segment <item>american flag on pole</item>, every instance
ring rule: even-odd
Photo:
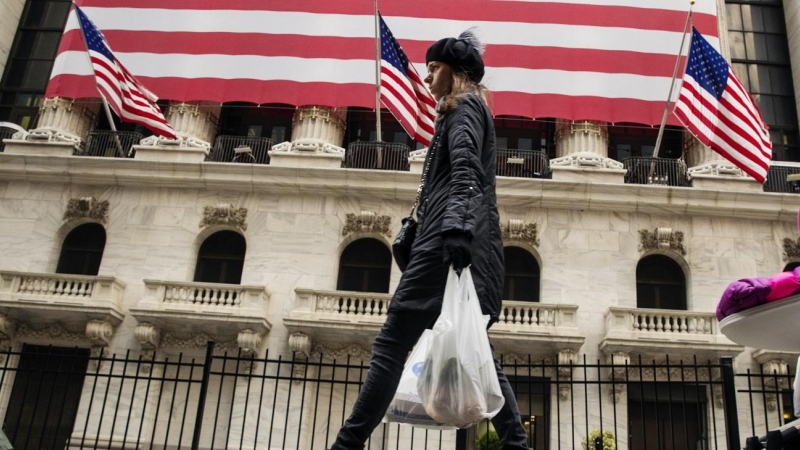
[[[660,124],[690,3],[685,0],[460,0],[455,8],[451,0],[380,0],[380,11],[417,72],[424,75],[425,52],[432,43],[444,37],[453,37],[472,27],[477,27],[486,46],[486,75],[484,81],[492,94],[492,112],[497,115]],[[375,108],[375,29],[374,5],[372,1],[282,0],[76,0],[102,31],[118,57],[154,93],[169,100],[268,103],[296,105],[318,104],[335,107]],[[46,95],[76,98],[98,96],[85,56],[77,19],[73,13],[67,23]],[[693,10],[693,23],[715,46],[717,42],[716,0],[697,0]],[[678,125],[678,120],[671,116],[668,123]]]
[[[380,26],[381,52],[381,63],[380,76],[381,98],[384,105],[388,107],[409,135],[415,140],[426,146],[430,144],[434,132],[435,110],[436,103],[428,88],[423,83],[414,66],[410,64],[405,53],[388,28],[382,17],[379,15]]]
[[[110,106],[122,121],[140,124],[159,135],[174,139],[177,137],[174,130],[166,120],[155,102],[159,99],[144,87],[122,64],[114,55],[103,35],[80,8],[75,5],[75,10],[78,16],[94,74],[97,89]]]
[[[690,50],[681,90],[674,112],[677,117],[698,140],[721,155],[761,183],[765,182],[772,155],[772,146],[767,126],[752,98],[735,76],[732,69],[719,52],[712,47],[697,30],[693,29]]]

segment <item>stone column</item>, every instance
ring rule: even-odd
[[[684,131],[684,153],[688,168],[688,172],[694,188],[716,190],[758,192],[763,190],[762,185],[745,173],[735,165],[724,158],[719,154],[702,144],[687,131]]]
[[[291,142],[286,142],[275,145],[270,152],[271,165],[280,166],[307,167],[340,167],[344,158],[345,150],[342,146],[346,124],[346,108],[334,108],[322,106],[304,106],[297,109],[293,118],[293,126]]]
[[[50,156],[71,156],[95,125],[100,106],[99,102],[85,103],[66,98],[53,97],[44,100],[40,110],[36,128],[26,133],[15,134],[14,139],[6,143],[5,153],[20,154],[36,154]]]
[[[551,168],[554,180],[588,182],[623,183],[625,171],[622,164],[608,157],[608,128],[606,122],[594,121],[573,121],[558,119],[556,127],[556,150],[557,158],[551,161]]]
[[[800,2],[796,1],[784,1],[783,3],[791,65],[796,106],[798,111],[800,111]]]
[[[200,162],[204,161],[210,150],[217,132],[218,120],[221,109],[220,103],[196,102],[171,102],[166,112],[165,117],[175,131],[179,139],[171,139],[154,135],[142,140],[140,146],[134,146],[136,153],[135,159],[169,162]]]

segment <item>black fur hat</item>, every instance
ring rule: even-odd
[[[485,48],[474,33],[472,28],[460,34],[458,38],[444,38],[433,44],[426,52],[426,64],[432,61],[437,61],[448,64],[455,70],[463,70],[473,82],[479,83],[482,79],[485,73],[484,63],[482,57]]]

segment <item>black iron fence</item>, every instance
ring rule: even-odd
[[[216,162],[226,162],[260,164],[269,164],[270,160],[269,153],[274,143],[270,138],[221,135],[216,138],[214,146],[206,160]]]
[[[348,168],[382,170],[409,171],[409,160],[410,146],[401,143],[368,141],[357,141],[349,144],[347,148],[345,156],[344,167]]]
[[[800,166],[771,165],[769,168],[766,180],[763,186],[764,192],[791,193],[800,193],[800,181],[788,181],[787,176],[796,174],[800,174]]]
[[[145,357],[137,355],[92,356],[88,349],[71,349],[25,345],[21,352],[0,351],[0,400],[3,429],[17,450],[69,448],[98,449],[196,449],[269,448],[323,450],[329,447],[354,404],[369,364],[342,351],[337,355],[251,357],[243,354],[215,354],[211,342],[205,354]],[[620,364],[581,360],[564,364],[517,355],[505,355],[500,359],[515,393],[531,449],[595,449],[595,442],[617,449],[737,449],[748,436],[760,436],[790,420],[792,375],[784,370],[779,373],[772,369],[734,374],[731,358],[714,361],[636,361]],[[489,450],[497,447],[498,437],[487,421],[467,431],[439,431],[394,424],[381,424],[368,441],[367,449],[413,449],[420,448]]]
[[[76,155],[81,156],[105,157],[118,158],[132,158],[134,155],[133,146],[138,144],[143,139],[143,135],[135,132],[117,131],[93,130],[88,133],[85,143],[81,149],[76,152]]]
[[[535,150],[522,150],[498,148],[496,151],[496,175],[499,176],[529,178],[553,178],[550,169],[550,161],[548,157],[544,152]]]
[[[625,183],[634,184],[657,185],[680,187],[688,187],[691,185],[688,177],[686,164],[681,160],[677,159],[638,157],[632,157],[622,161],[624,167],[627,171],[624,180]]]

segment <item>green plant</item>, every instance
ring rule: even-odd
[[[588,440],[587,438],[582,439],[581,444],[581,448],[584,450],[595,450],[595,442],[601,435],[599,428],[589,432]],[[610,431],[605,430],[602,434],[602,450],[616,450],[615,435]]]
[[[477,450],[501,450],[502,446],[501,442],[497,434],[494,430],[490,430],[482,435],[478,438],[476,445]]]

